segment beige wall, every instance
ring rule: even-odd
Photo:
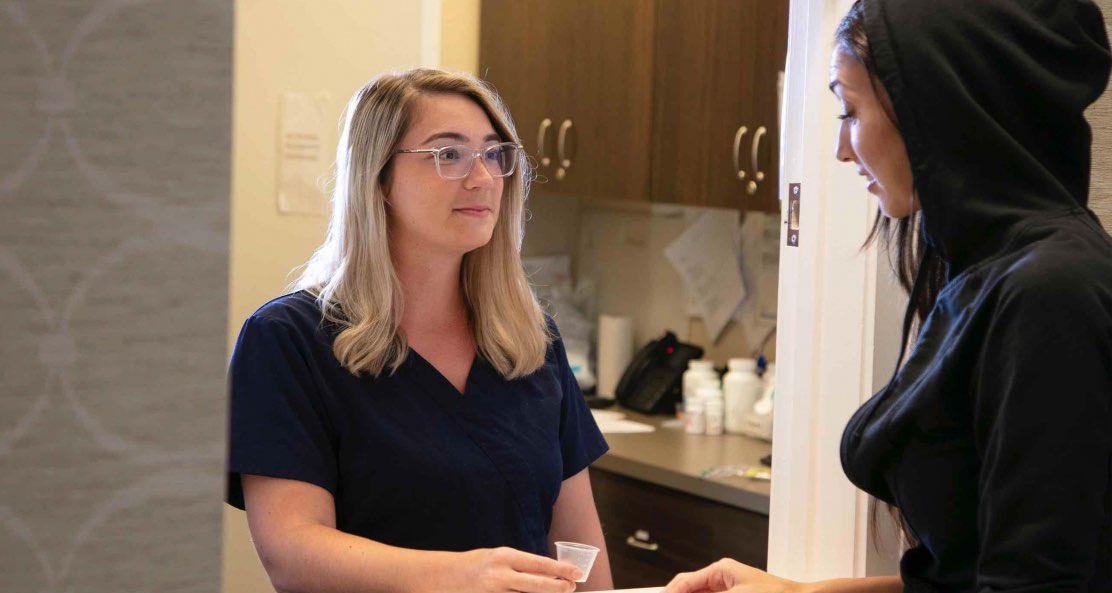
[[[475,74],[478,70],[479,48],[480,0],[448,0],[442,4],[440,67],[450,71],[463,71]]]
[[[324,236],[326,217],[279,214],[276,205],[276,153],[280,95],[287,91],[329,92],[327,121],[338,123],[342,106],[353,91],[378,72],[434,64],[437,54],[422,63],[422,56],[438,45],[453,59],[445,67],[473,71],[477,62],[478,0],[444,2],[441,8],[439,0],[400,2],[385,0],[237,0],[235,24],[232,225],[228,344],[232,346],[243,320],[262,303],[281,294],[291,278],[290,271],[305,261]],[[223,589],[225,593],[252,593],[271,590],[249,538],[244,513],[225,505]],[[330,151],[336,146],[338,133],[330,124],[324,140]],[[451,34],[443,41],[427,38],[428,32],[438,32],[442,28]],[[428,23],[440,7],[440,21]],[[450,49],[464,43],[462,52]]]

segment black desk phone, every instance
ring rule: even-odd
[[[624,372],[615,390],[615,396],[622,406],[645,414],[662,413],[672,413],[676,402],[682,399],[682,376],[688,366],[688,361],[702,357],[704,350],[694,345],[680,342],[673,332],[666,332],[664,336],[649,343],[638,352]]]

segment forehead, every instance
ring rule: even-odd
[[[485,111],[473,100],[465,96],[454,94],[426,94],[417,98],[414,107],[413,117],[407,135],[427,135],[438,132],[452,131],[473,137],[479,137],[494,133],[493,126]]]
[[[837,47],[832,54],[830,68],[830,81],[831,85],[837,84],[845,91],[855,92],[863,90],[871,90],[868,71],[860,61],[843,49]]]

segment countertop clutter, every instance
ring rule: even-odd
[[[754,466],[766,470],[759,460],[770,452],[770,443],[735,434],[714,435],[688,434],[677,420],[662,416],[649,416],[613,407],[599,416],[611,416],[600,423],[611,450],[591,466],[591,483],[603,531],[616,588],[657,587],[669,582],[677,573],[697,570],[723,557],[733,558],[762,570],[767,565],[769,482],[735,475]],[[724,466],[734,470],[734,476],[713,471]],[[615,411],[623,416],[615,423]]]
[[[766,468],[759,460],[770,453],[771,445],[767,442],[740,435],[726,434],[713,436],[688,434],[668,416],[650,416],[619,408],[613,408],[628,420],[654,427],[653,432],[638,432],[604,433],[611,450],[596,462],[592,467],[746,510],[767,515],[769,508],[770,482],[738,475],[747,468]],[[712,475],[715,468],[736,468],[734,475]]]

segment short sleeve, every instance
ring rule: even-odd
[[[568,362],[565,348],[554,325],[550,323],[550,327],[555,336],[553,347],[556,365],[559,370],[562,389],[560,433],[560,445],[563,463],[563,479],[567,479],[577,474],[607,452],[609,448],[589,409]]]
[[[245,508],[240,475],[249,474],[298,480],[317,485],[335,494],[337,479],[336,459],[331,428],[312,372],[310,351],[303,336],[298,335],[292,325],[256,315],[248,319],[240,333],[231,360],[229,374],[230,407],[227,488],[226,502],[240,509]]]

